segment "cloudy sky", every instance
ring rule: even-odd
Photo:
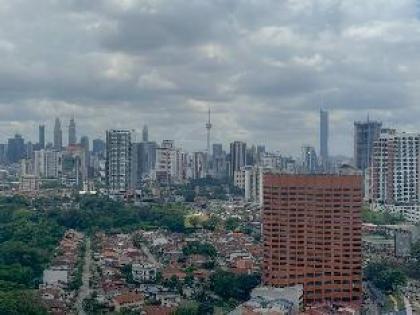
[[[386,125],[411,131],[420,130],[420,37],[419,4],[411,0],[152,0],[0,0],[0,142],[18,132],[35,141],[38,123],[46,123],[48,140],[52,138],[53,119],[57,116],[62,118],[66,127],[72,114],[76,117],[79,136],[103,137],[106,128],[127,128],[140,130],[146,122],[149,126],[149,133],[154,140],[174,139],[187,150],[204,149],[206,112],[209,105],[213,113],[213,141],[226,144],[236,139],[254,143],[265,143],[270,149],[293,154],[298,153],[302,144],[318,145],[319,107],[330,110],[331,150],[333,154],[352,154],[353,120],[365,119],[368,113],[374,118],[383,120]]]

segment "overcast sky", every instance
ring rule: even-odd
[[[302,144],[314,144],[318,152],[319,107],[330,110],[330,153],[353,155],[353,121],[370,117],[382,120],[386,125],[410,131],[420,131],[420,36],[419,5],[412,0],[133,0],[0,0],[0,142],[17,132],[32,140],[36,140],[38,123],[47,124],[47,140],[51,140],[54,117],[61,117],[66,128],[64,134],[66,144],[68,119],[75,114],[79,136],[103,137],[106,128],[127,128],[141,130],[144,123],[149,124],[149,133],[152,140],[174,139],[187,150],[205,149],[205,124],[207,107],[211,106],[213,125],[212,141],[226,144],[233,140],[244,140],[250,143],[265,143],[269,149],[292,154],[298,153]]]

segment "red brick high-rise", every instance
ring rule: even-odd
[[[264,178],[264,204],[263,215],[264,257],[263,280],[266,285],[282,287],[302,284],[304,288],[304,301],[305,305],[329,302],[360,303],[362,298],[361,239],[362,177],[355,175],[300,175],[266,174]]]

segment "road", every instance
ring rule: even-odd
[[[90,292],[89,280],[90,276],[91,256],[91,242],[89,237],[86,237],[86,242],[85,257],[82,276],[82,285],[79,290],[77,298],[75,305],[76,311],[77,309],[77,314],[82,315],[86,315],[85,311],[83,309],[83,300],[89,296]]]

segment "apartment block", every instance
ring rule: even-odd
[[[362,276],[361,235],[362,177],[357,175],[306,175],[264,174],[264,202],[262,219],[263,225],[264,250],[263,279],[264,284],[279,287],[288,287],[298,285],[303,285],[305,305],[310,305],[327,302],[360,304],[362,297]]]

